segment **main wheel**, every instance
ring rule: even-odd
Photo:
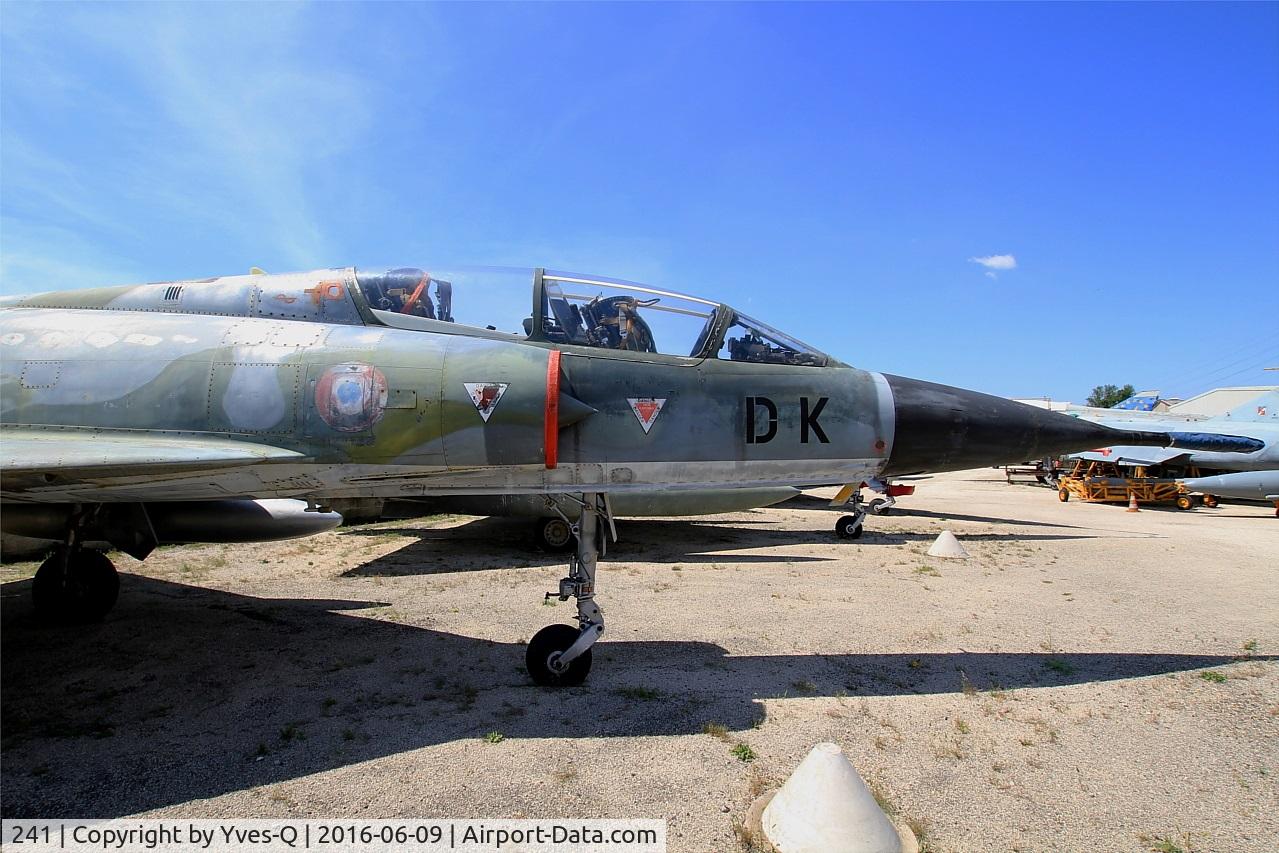
[[[1189,510],[1193,508],[1194,502],[1191,496],[1187,495],[1180,495],[1175,500],[1175,506],[1181,510]]]
[[[1070,497],[1070,493],[1068,489],[1064,488],[1060,488],[1058,492],[1058,497],[1060,502],[1068,502]]]
[[[875,515],[885,515],[889,513],[891,509],[886,500],[882,498],[876,498],[869,503],[868,510]]]
[[[64,549],[60,549],[42,563],[33,580],[32,589],[33,601],[37,614],[48,621],[63,624],[86,624],[99,621],[112,609],[118,597],[119,587],[118,573],[109,559],[99,551],[79,549],[68,552]]]
[[[864,529],[862,520],[856,516],[850,515],[844,515],[836,522],[835,529],[837,536],[844,539],[855,539],[861,537]]]
[[[1202,501],[1204,506],[1210,508],[1216,508],[1219,504],[1219,499],[1213,495],[1204,495]]]
[[[534,682],[544,686],[573,686],[582,684],[591,668],[591,650],[589,649],[572,661],[564,672],[557,672],[550,667],[551,660],[566,651],[579,637],[580,631],[572,626],[561,624],[552,624],[538,631],[529,642],[526,653],[526,667]]]
[[[560,517],[551,517],[538,520],[535,527],[535,536],[539,547],[552,552],[563,552],[572,550],[575,544],[571,526]]]

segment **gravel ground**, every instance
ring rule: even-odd
[[[533,687],[522,669],[523,643],[545,623],[571,620],[570,604],[541,605],[563,570],[558,558],[529,552],[524,522],[452,517],[352,528],[289,544],[164,548],[142,564],[121,556],[121,602],[103,624],[79,629],[49,629],[34,622],[28,593],[34,564],[5,565],[2,608],[3,816],[659,817],[669,820],[671,851],[741,851],[734,829],[757,793],[780,782],[815,742],[837,741],[891,809],[916,827],[930,851],[1275,851],[1279,837],[1279,520],[1260,504],[1181,512],[1059,502],[1048,488],[1004,485],[1001,473],[984,469],[927,479],[855,544],[834,539],[821,491],[775,508],[703,519],[623,521],[622,540],[600,569],[600,597],[609,625],[587,686],[557,691]],[[928,558],[924,551],[941,529],[953,529],[973,556],[961,562]]]

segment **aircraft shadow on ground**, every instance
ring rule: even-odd
[[[451,528],[352,528],[339,535],[355,537],[383,537],[404,543],[394,550],[352,568],[343,576],[414,576],[507,568],[549,567],[566,564],[566,555],[543,552],[534,545],[527,521],[499,518],[479,518]],[[610,544],[605,562],[637,559],[660,564],[775,564],[781,567],[794,564],[838,561],[839,557],[804,555],[767,549],[839,541],[831,530],[793,530],[775,526],[734,526],[728,522],[707,523],[702,520],[664,519],[625,519],[618,521],[619,542]],[[1119,531],[1102,535],[1079,533],[989,533],[963,534],[964,542],[1012,542],[1074,540],[1105,538],[1147,538],[1151,535]],[[937,532],[896,531],[890,518],[868,520],[865,534],[855,542],[861,545],[897,545],[909,542],[932,542]],[[752,550],[763,553],[737,553]]]
[[[534,687],[523,670],[524,647],[359,616],[380,602],[258,598],[124,574],[120,604],[102,625],[53,629],[35,621],[29,598],[30,580],[0,587],[2,755],[5,817],[106,817],[134,813],[278,782],[435,744],[471,739],[497,729],[512,739],[698,734],[713,720],[732,730],[745,730],[763,716],[762,698],[796,696],[871,696],[954,693],[973,689],[1039,687],[1146,676],[1225,664],[1229,657],[1169,654],[851,654],[731,656],[713,643],[682,641],[600,643],[590,681],[582,687],[558,690]]]
[[[997,517],[935,511],[916,508],[899,502],[884,516],[868,515],[868,521],[873,524],[882,521],[886,522],[898,517],[914,517],[1001,524],[1020,526],[1047,527],[1057,529],[1089,529],[1076,525],[1061,523],[1052,523],[1009,517]],[[829,500],[807,495],[800,495],[777,506],[782,508],[804,510],[823,511],[839,515],[840,509],[831,507]]]
[[[451,528],[352,528],[339,535],[357,537],[371,536],[403,538],[404,544],[395,550],[350,569],[344,576],[389,576],[420,575],[505,568],[521,568],[566,565],[567,555],[543,552],[535,544],[529,519],[479,518]],[[708,563],[803,563],[835,561],[836,557],[763,553],[720,556],[715,552],[809,544],[817,537],[834,540],[833,532],[792,531],[774,527],[750,526],[741,528],[681,519],[623,519],[618,521],[619,542],[609,544],[605,561],[636,559],[657,563],[701,564]]]

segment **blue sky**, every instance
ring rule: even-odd
[[[0,7],[0,290],[7,293],[242,272],[253,264],[275,271],[355,264],[495,263],[578,270],[646,281],[727,301],[854,364],[1009,395],[1081,400],[1095,383],[1129,383],[1183,396],[1217,385],[1275,383],[1279,364],[1279,4],[1002,5],[276,4],[4,4]]]

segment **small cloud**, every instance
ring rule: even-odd
[[[997,272],[1011,270],[1017,267],[1016,258],[1011,254],[1003,254],[969,258],[970,262],[979,264],[986,268],[986,275],[992,279],[997,278]]]

